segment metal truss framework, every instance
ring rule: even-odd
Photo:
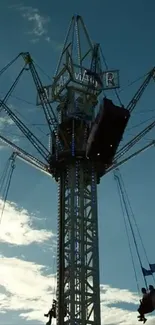
[[[100,49],[98,45],[94,46],[91,42],[85,26],[81,17],[77,16],[72,18],[52,85],[44,87],[40,79],[32,59],[29,53],[21,53],[26,65],[30,71],[37,91],[38,97],[37,103],[42,106],[51,137],[54,141],[56,152],[56,162],[53,166],[52,156],[54,155],[52,145],[49,151],[41,142],[24,124],[7,105],[6,102],[25,68],[24,67],[7,94],[0,102],[0,106],[13,121],[45,161],[38,159],[19,147],[9,140],[0,135],[0,140],[10,146],[19,158],[58,180],[58,240],[57,279],[57,325],[67,325],[100,325],[100,292],[99,269],[98,234],[97,205],[97,173],[93,164],[83,155],[80,160],[75,153],[84,152],[88,134],[87,129],[90,133],[91,125],[94,120],[94,112],[102,89],[103,79],[103,72],[100,57]],[[152,141],[146,146],[124,159],[123,156],[155,126],[155,120],[129,142],[119,150],[114,158],[113,163],[105,172],[106,173],[114,169],[148,148],[155,145],[155,141]],[[155,67],[148,74],[143,83],[127,106],[128,110],[132,112],[152,78],[155,82]],[[52,107],[53,101],[57,106],[58,119]],[[61,158],[66,159],[65,166],[61,171]],[[71,160],[62,156],[66,151],[70,154]],[[66,127],[65,121],[69,117],[71,121],[70,125]],[[0,75],[12,64],[12,62],[0,71]],[[68,313],[65,317],[65,304],[67,304]],[[80,126],[76,125],[80,120]],[[69,135],[68,128],[71,131]],[[74,155],[74,163],[72,159]]]
[[[90,324],[100,324],[100,290],[99,273],[98,238],[97,202],[97,182],[95,170],[92,164],[88,171],[88,162],[81,162],[77,160],[74,165],[69,165],[66,170],[61,176],[59,182],[59,194],[58,227],[58,246],[57,275],[58,273],[57,286],[58,313],[57,324],[79,324],[83,325]],[[62,307],[67,303],[68,316],[64,319],[64,312]]]

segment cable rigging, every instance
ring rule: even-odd
[[[4,97],[2,101],[1,99],[0,108],[1,106],[0,112],[3,108],[3,104],[5,104],[10,96],[14,90],[22,75],[26,68],[26,64],[27,66],[26,62],[24,66],[16,78],[14,82],[7,93]]]
[[[4,212],[7,199],[10,187],[13,174],[13,172],[15,168],[15,163],[16,155],[14,152],[10,157],[7,162],[0,180],[0,191],[2,191],[3,190],[3,196],[2,194],[3,202],[2,209],[0,215],[0,222],[1,224],[2,220]],[[4,190],[2,189],[4,188]]]
[[[142,79],[147,77],[149,73],[148,73],[144,74],[145,75],[138,77],[140,78],[137,78],[134,80],[130,82],[118,91],[120,93],[134,84],[139,81],[142,80]]]
[[[117,89],[114,89],[114,91],[120,105],[121,106],[123,106],[123,104],[120,97],[118,92]],[[106,68],[108,71],[108,66],[107,62],[103,53],[103,50],[100,48],[102,58]]]
[[[115,181],[116,179],[119,190],[119,195],[121,196],[124,207],[127,217],[128,222],[130,227],[133,238],[139,261],[144,278],[145,277],[147,276],[144,268],[142,264],[141,256],[140,255],[138,245],[135,234],[133,225],[135,226],[143,251],[144,254],[148,264],[150,266],[149,260],[147,254],[140,232],[135,216],[133,212],[129,198],[125,187],[123,179],[119,170],[120,169],[116,169],[116,170],[114,173]],[[147,284],[146,279],[144,279],[146,285],[147,287]],[[153,278],[153,273],[152,271],[152,275],[150,271],[150,274]],[[132,217],[132,221],[131,219]]]
[[[51,106],[49,103],[46,93],[34,66],[33,61],[31,58],[29,53],[21,53],[17,58],[22,55],[28,68],[31,72],[34,81],[43,107],[45,116],[48,120],[50,129],[52,124],[53,130],[57,137],[57,133],[55,115]],[[29,132],[28,128],[23,129],[23,123],[16,118],[16,123],[14,119],[15,115],[4,103],[5,99],[7,99],[11,95],[15,85],[17,81],[15,81],[8,93],[5,97],[1,102],[3,108],[11,118],[33,145],[37,150],[41,154],[43,154],[45,160],[48,161],[49,159],[49,155],[47,150],[45,154],[45,148],[40,141],[37,143],[36,139],[32,133],[33,132]],[[154,74],[155,70],[154,68],[148,73],[146,78],[142,85],[136,93],[133,98],[130,102],[127,107],[131,113],[134,109],[138,101],[142,95],[146,87],[152,78],[154,79]],[[116,157],[117,161],[123,155],[148,132],[154,127],[155,123],[152,123],[146,128],[136,137],[130,141],[118,151]],[[62,138],[64,138],[64,134],[59,130],[61,134]],[[68,146],[65,138],[64,143]],[[15,61],[14,59],[9,66]],[[8,68],[7,66],[2,72]],[[106,62],[105,61],[106,66],[107,66]],[[17,123],[17,119],[19,123]],[[107,170],[110,171],[110,169]]]
[[[133,255],[132,251],[131,242],[128,229],[127,222],[126,218],[125,211],[123,203],[124,203],[123,201],[120,185],[120,181],[118,176],[115,171],[114,173],[114,177],[117,182],[117,186],[120,202],[122,212],[125,228],[126,233],[128,242],[129,248],[131,259],[132,264],[135,277],[138,293],[139,295],[140,293],[140,288],[139,284],[138,279],[136,268]]]
[[[3,68],[0,70],[0,76],[14,63],[15,63],[17,59],[21,56],[20,52],[16,57]]]
[[[120,172],[118,168],[117,168],[114,173],[114,177],[117,183],[117,186],[122,209],[126,232],[130,251],[131,259],[138,291],[138,293],[140,292],[139,288],[139,284],[135,262],[133,257],[133,253],[131,244],[131,240],[129,234],[128,225],[131,232],[133,241],[140,266],[145,286],[146,287],[141,289],[143,296],[142,300],[140,300],[140,306],[138,310],[140,316],[138,316],[139,320],[144,322],[145,324],[146,320],[146,319],[144,315],[147,313],[151,313],[155,308],[155,290],[153,286],[152,285],[148,285],[146,277],[151,275],[155,284],[155,280],[153,274],[154,272],[155,274],[155,264],[150,264],[149,261],[143,241],[139,229],[135,216],[133,212],[129,198],[125,187],[123,179]],[[141,255],[139,251],[139,246],[136,237],[133,225],[135,226],[146,260],[149,266],[149,269],[146,269],[143,267]]]

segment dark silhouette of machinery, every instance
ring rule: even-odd
[[[150,142],[146,147],[123,159],[122,157],[148,132],[155,126],[155,121],[120,149],[119,145],[132,112],[150,81],[154,76],[155,68],[149,72],[144,81],[128,105],[124,108],[122,104],[117,105],[109,99],[102,95],[102,91],[119,87],[118,80],[118,71],[109,71],[104,65],[99,44],[93,44],[90,39],[86,28],[81,17],[77,15],[72,18],[55,74],[52,85],[44,86],[42,83],[30,53],[20,53],[16,59],[20,57],[24,58],[24,66],[10,89],[4,98],[0,100],[0,106],[38,152],[41,158],[35,157],[6,138],[0,135],[0,140],[6,143],[14,150],[16,157],[20,158],[54,178],[58,184],[58,232],[57,255],[57,289],[56,300],[50,312],[46,316],[57,318],[57,324],[62,325],[66,324],[75,325],[100,325],[100,292],[99,269],[98,234],[97,201],[97,185],[103,175],[154,144],[154,142]],[[30,72],[37,91],[37,105],[41,105],[49,130],[50,148],[47,148],[7,105],[7,101],[24,71]],[[0,75],[16,61],[12,60],[0,73]],[[100,101],[100,112],[96,115],[96,107]],[[113,79],[107,84],[107,77]],[[51,106],[54,102],[56,109]]]

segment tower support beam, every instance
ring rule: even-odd
[[[58,228],[58,261],[57,265],[58,269],[57,289],[58,311],[57,324],[61,325],[66,324],[74,325],[77,324],[85,325],[90,324],[100,324],[100,300],[99,277],[98,234],[97,211],[97,183],[95,167],[85,159],[83,160],[77,160],[73,163],[67,166],[60,176],[59,185],[59,205]],[[68,315],[65,316],[64,304],[67,304]]]

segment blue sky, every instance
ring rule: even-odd
[[[70,19],[75,12],[83,17],[92,40],[100,42],[110,69],[120,69],[120,81],[122,90],[119,95],[125,106],[133,95],[142,80],[128,87],[131,82],[146,74],[155,64],[154,22],[155,10],[155,5],[154,1],[137,0],[128,2],[122,0],[114,1],[71,1],[67,0],[63,2],[59,0],[53,3],[49,1],[32,1],[15,2],[6,0],[0,3],[1,18],[0,27],[1,50],[0,55],[0,70],[20,52],[29,51],[36,62],[52,79],[66,33]],[[55,286],[54,274],[56,270],[55,252],[56,248],[57,201],[56,186],[52,179],[28,165],[18,160],[15,168],[5,212],[0,227],[0,252],[1,256],[0,265],[0,325],[24,324],[35,325],[44,324],[43,314],[51,303]],[[105,176],[98,188],[100,251],[100,272],[102,311],[102,324],[119,324],[123,322],[127,325],[135,324],[137,304],[136,287],[122,216],[117,189],[112,173]],[[152,148],[124,165],[121,170],[126,187],[144,242],[150,262],[155,262],[154,245],[153,241],[155,225],[154,210],[154,183],[155,171],[153,167],[155,159],[155,152]],[[48,146],[48,132],[41,109],[35,106],[36,98],[35,88],[27,75],[19,84],[14,94],[23,99],[22,101],[14,97],[10,98],[9,103],[12,108],[35,133]],[[154,83],[151,83],[133,114],[124,138],[124,143],[133,137],[155,117]],[[5,115],[1,112],[0,123],[0,133],[35,155],[36,153],[32,147]],[[20,60],[0,79],[1,85],[1,95],[3,96],[15,78],[22,64]],[[0,172],[2,173],[7,160],[12,152],[1,145],[0,150]],[[155,137],[154,129],[140,144],[146,144]],[[49,79],[40,70],[40,75],[44,83],[49,83]],[[146,262],[142,253],[142,258],[146,267]],[[148,325],[154,321],[150,318]],[[143,284],[139,273],[141,286]]]

